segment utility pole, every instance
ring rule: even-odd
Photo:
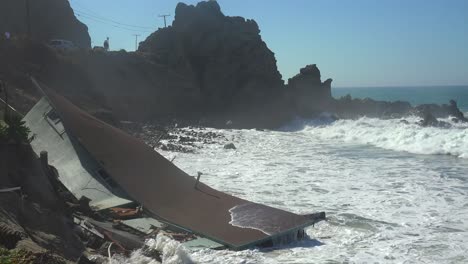
[[[166,21],[166,17],[171,16],[169,15],[159,15],[159,17],[163,17],[164,19],[164,27],[167,27]]]
[[[134,37],[135,35],[135,51],[137,51],[138,47],[138,43],[137,45],[138,41],[138,37],[141,35],[137,34],[133,34]]]
[[[26,17],[27,33],[28,37],[31,38],[31,27],[30,10],[30,0],[26,0]]]

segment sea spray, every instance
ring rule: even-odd
[[[162,253],[162,263],[167,264],[188,264],[193,262],[189,257],[184,248],[180,243],[162,234],[158,234],[156,239],[151,239],[146,242],[146,245],[150,248],[152,248]]]
[[[467,223],[468,207],[466,200],[468,193],[468,159],[447,155],[413,154],[408,151],[396,151],[392,148],[379,147],[365,136],[388,134],[388,142],[394,140],[394,129],[417,134],[422,130],[431,137],[436,132],[449,143],[453,134],[462,134],[468,129],[466,124],[457,124],[447,119],[439,119],[452,124],[452,128],[425,128],[415,124],[420,118],[404,118],[409,124],[399,119],[380,120],[365,118],[354,120],[299,120],[282,131],[234,130],[218,130],[207,128],[206,130],[221,133],[235,143],[237,151],[226,151],[221,144],[204,145],[197,154],[178,152],[175,164],[193,176],[198,170],[204,173],[203,183],[220,190],[256,202],[299,213],[326,212],[328,220],[305,230],[310,238],[272,249],[254,249],[237,252],[226,250],[189,250],[190,256],[196,263],[393,263],[466,263],[468,247]],[[345,139],[344,135],[355,134],[354,128],[362,132],[363,138],[358,137]],[[174,152],[160,151],[168,158]],[[455,145],[463,140],[452,141]]]
[[[190,258],[186,252],[184,247],[178,242],[170,238],[165,235],[160,233],[155,239],[150,239],[146,240],[145,245],[142,249],[139,249],[131,253],[128,258],[117,254],[112,257],[112,264],[125,264],[129,263],[136,264],[155,264],[159,263],[166,264],[190,264],[194,262]],[[153,254],[155,252],[159,252],[162,262],[160,262],[152,257],[148,257],[149,253]]]
[[[409,117],[403,120],[397,119],[380,119],[363,117],[357,120],[340,120],[327,124],[319,123],[315,120],[302,121],[303,133],[307,133],[322,140],[334,140],[338,143],[339,141],[350,143],[367,144],[386,149],[400,151],[404,151],[416,154],[439,154],[450,155],[462,158],[468,158],[468,124],[462,123],[455,123],[449,119],[440,119],[450,124],[451,128],[429,127],[423,127],[418,124],[419,118],[415,117]],[[283,129],[298,130],[301,126],[298,120]]]

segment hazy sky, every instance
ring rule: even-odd
[[[230,16],[240,16],[256,20],[259,25],[263,39],[275,54],[279,70],[282,74],[285,81],[296,74],[300,68],[308,64],[317,64],[322,74],[322,79],[334,78],[333,86],[380,86],[449,85],[468,84],[468,0],[218,0],[223,13]],[[168,25],[172,23],[176,4],[181,1],[165,0],[69,0],[78,18],[87,25],[94,45],[101,45],[106,36],[110,37],[111,49],[135,50],[135,37],[131,34],[140,34],[139,41],[145,38],[158,27],[163,27],[164,23],[162,18],[158,18],[158,14],[170,14]],[[186,0],[186,4],[195,4],[199,1]]]

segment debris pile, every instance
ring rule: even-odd
[[[52,208],[60,208],[58,215],[53,218],[34,209],[32,202],[26,212],[35,212],[26,217],[34,225],[34,219],[41,222],[54,220],[56,225],[50,228],[62,237],[46,242],[47,246],[65,251],[72,240],[76,242],[75,252],[69,252],[70,259],[85,261],[93,255],[129,255],[132,251],[143,248],[146,240],[161,236],[168,237],[188,248],[200,248],[240,250],[257,246],[270,246],[278,241],[301,239],[304,228],[324,219],[324,215],[318,218],[311,218],[242,199],[214,189],[200,181],[201,172],[196,179],[183,171],[142,141],[120,130],[89,115],[55,92],[41,87],[33,78],[33,82],[45,95],[23,119],[34,136],[31,142],[32,149],[40,159],[39,165],[47,184],[48,192],[55,197],[48,197]],[[179,129],[175,125],[172,130],[166,133],[166,141],[190,144],[208,144],[219,140],[221,136],[209,131],[200,132],[190,128]],[[164,259],[164,254],[148,250],[155,259]],[[40,236],[25,228],[27,234],[36,242]],[[9,206],[3,205],[2,211]],[[162,137],[154,142],[161,142]]]

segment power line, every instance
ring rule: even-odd
[[[93,21],[107,25],[117,28],[129,31],[136,32],[141,32],[145,33],[150,32],[154,32],[150,30],[144,30],[126,27],[124,26],[113,24],[104,20],[94,17],[75,11],[76,15],[83,18],[92,20]]]
[[[141,36],[138,34],[133,34],[134,37],[135,35],[135,50],[136,52],[138,48],[137,44],[138,38],[138,36]]]
[[[149,29],[153,30],[157,27],[147,26],[136,25],[132,24],[124,23],[101,15],[89,8],[88,8],[80,3],[78,1],[74,0],[74,5],[78,6],[80,8],[73,8],[74,11],[98,19],[106,21],[112,23],[117,24],[122,26],[139,28],[144,29]],[[78,10],[81,9],[83,10]]]
[[[164,19],[164,26],[167,27],[166,22],[166,17],[171,16],[169,15],[160,15],[157,17],[163,17]]]
[[[84,9],[97,16],[101,16],[99,14],[92,10],[93,9],[88,8],[77,1],[75,0],[72,2],[76,3],[74,4]]]
[[[139,28],[144,29],[154,29],[154,27],[145,26],[141,26],[124,23],[107,18],[103,17],[104,16],[94,15],[89,13],[78,9],[75,9],[75,12],[77,12],[91,17],[105,21],[111,23],[117,24],[122,26]]]

